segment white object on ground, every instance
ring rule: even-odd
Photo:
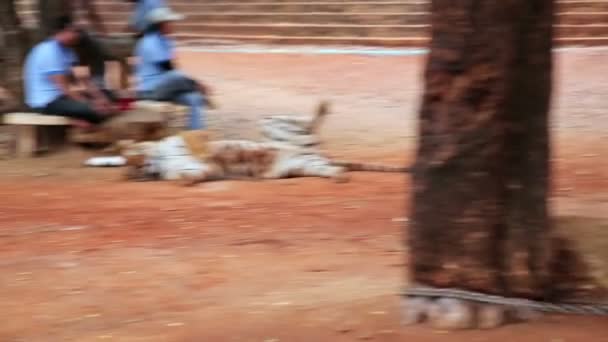
[[[126,165],[126,159],[121,156],[109,156],[105,157],[94,157],[90,158],[83,163],[87,166],[94,167],[117,167]]]

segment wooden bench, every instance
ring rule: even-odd
[[[23,112],[6,113],[2,117],[2,124],[16,127],[16,155],[21,158],[34,156],[40,147],[38,136],[39,128],[51,126],[70,126],[70,119],[65,117]],[[144,115],[139,119],[135,116],[127,120],[136,122],[142,120],[142,122],[159,121],[155,117],[159,116],[167,118],[169,128],[175,131],[179,131],[185,127],[188,110],[188,108],[183,106],[165,102],[147,101],[138,101],[134,103],[134,111],[145,111],[150,113],[150,116]]]
[[[23,112],[15,112],[13,113],[8,113],[2,116],[2,124],[9,125],[17,127],[16,138],[16,153],[18,157],[29,157],[35,154],[39,148],[37,136],[38,128],[42,126],[68,126],[70,123],[69,119],[59,116],[55,116]]]

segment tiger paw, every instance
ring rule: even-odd
[[[429,322],[435,329],[457,330],[468,329],[475,327],[475,311],[474,304],[467,301],[456,299],[446,298],[442,298],[433,302],[430,306],[428,312],[428,316]]]

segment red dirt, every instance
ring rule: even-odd
[[[186,189],[170,183],[126,183],[119,180],[119,169],[83,169],[77,164],[89,153],[73,151],[34,160],[0,162],[0,199],[0,296],[4,304],[0,341],[363,341],[608,341],[608,320],[603,318],[550,316],[533,323],[513,325],[490,331],[473,331],[447,334],[424,327],[400,327],[397,292],[405,282],[405,264],[401,227],[407,216],[409,179],[398,175],[356,174],[349,184],[335,184],[321,179],[297,179],[263,182],[217,182]],[[423,58],[386,58],[255,55],[200,55],[184,53],[182,66],[208,80],[215,87],[222,109],[209,114],[212,127],[229,136],[254,136],[255,119],[271,113],[308,112],[322,95],[331,94],[336,108],[324,132],[331,154],[404,163],[411,160]],[[559,54],[555,115],[555,213],[608,219],[608,149],[605,142],[608,127],[602,111],[608,105],[605,55],[596,53]]]

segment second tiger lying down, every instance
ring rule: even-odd
[[[210,141],[206,131],[189,131],[179,135],[171,136],[157,142],[147,142],[133,143],[123,146],[123,155],[127,160],[128,169],[127,178],[133,180],[183,180],[187,185],[210,180],[252,178],[250,179],[275,179],[293,177],[319,177],[330,178],[341,182],[349,180],[346,171],[408,172],[409,168],[346,162],[334,162],[312,149],[279,142],[258,142],[243,140],[224,140]]]

